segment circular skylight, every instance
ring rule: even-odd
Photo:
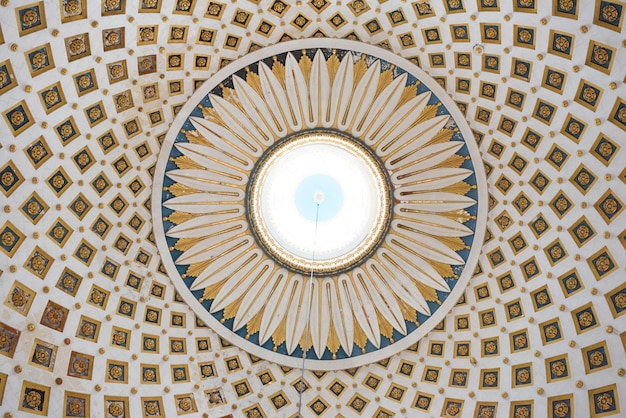
[[[249,215],[252,227],[264,248],[284,265],[296,271],[329,274],[352,267],[375,248],[387,227],[390,214],[390,197],[384,170],[375,158],[365,147],[354,140],[330,131],[311,131],[284,140],[268,151],[266,156],[258,163],[249,188]]]

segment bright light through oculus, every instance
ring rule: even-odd
[[[331,131],[322,130],[303,133],[287,139],[273,147],[257,165],[249,191],[249,214],[252,228],[263,247],[286,266],[302,273],[330,273],[352,267],[376,246],[387,225],[390,214],[390,198],[385,175],[381,166],[369,151],[355,140]]]
[[[296,188],[294,199],[298,212],[306,219],[312,221],[318,220],[320,222],[328,221],[336,216],[340,211],[343,205],[343,191],[338,181],[333,177],[327,174],[313,174],[301,180],[300,184]]]

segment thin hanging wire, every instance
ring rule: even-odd
[[[306,356],[310,326],[311,302],[312,297],[311,292],[312,289],[314,272],[312,266],[309,281],[309,297],[307,301],[306,319],[305,338],[302,357],[301,376],[299,387],[299,394],[298,417],[302,418],[301,412],[302,410],[302,397],[304,389],[304,376]],[[316,240],[318,223],[319,209],[320,204],[316,203],[316,209],[315,224],[313,242],[312,261],[315,261]]]

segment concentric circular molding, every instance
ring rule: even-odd
[[[153,206],[156,239],[164,264],[176,287],[195,312],[221,336],[257,356],[293,367],[301,367],[306,355],[305,368],[325,370],[353,367],[382,359],[411,346],[439,322],[459,298],[476,265],[485,230],[487,206],[486,182],[476,143],[460,111],[434,80],[409,62],[385,50],[352,41],[311,39],[278,44],[255,52],[227,66],[205,82],[182,109],[163,144],[154,179]],[[375,155],[384,167],[392,187],[394,204],[388,231],[377,249],[345,272],[311,279],[279,263],[255,240],[246,215],[246,193],[254,167],[272,145],[298,133],[330,130],[348,135]]]
[[[315,129],[290,136],[272,146],[257,163],[251,177],[247,193],[247,203],[246,207],[249,223],[257,240],[269,256],[287,268],[299,273],[331,276],[350,270],[369,257],[383,240],[390,223],[393,198],[387,173],[382,164],[369,149],[358,141],[338,132]],[[309,182],[318,187],[307,196],[302,195]]]

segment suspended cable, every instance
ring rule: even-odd
[[[309,289],[306,310],[306,320],[305,337],[303,349],[301,371],[301,377],[299,385],[299,394],[298,417],[302,418],[301,412],[302,410],[302,397],[304,389],[304,376],[306,356],[310,326],[311,303],[312,297],[311,291],[312,291],[314,273],[312,266],[308,283]],[[319,212],[320,203],[322,202],[324,198],[323,194],[318,195],[317,192],[314,196],[314,200],[316,203],[316,209],[315,224],[313,238],[312,262],[315,262],[315,255],[317,232]]]

